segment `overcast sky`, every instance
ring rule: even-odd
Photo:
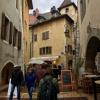
[[[52,6],[56,6],[56,8],[58,8],[64,0],[33,0],[33,5],[34,11],[37,7],[38,8],[40,13],[42,13],[50,11],[50,9]],[[74,1],[76,3],[77,0],[71,0]]]

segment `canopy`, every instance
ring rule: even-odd
[[[49,56],[47,57],[34,57],[29,60],[28,65],[31,64],[42,64],[46,62],[44,61],[51,61],[55,60],[60,56]]]
[[[33,59],[35,60],[31,60],[27,63],[30,64],[43,64],[44,62],[45,61],[39,60]]]
[[[35,57],[37,58],[34,57],[29,60],[33,60],[31,61],[36,60],[47,61],[51,61],[55,60],[60,56],[48,56],[46,57]]]

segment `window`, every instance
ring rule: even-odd
[[[21,32],[17,32],[19,31],[13,26],[12,21],[11,23],[7,17],[6,17],[4,13],[2,14],[2,18],[1,31],[1,39],[4,40],[8,41],[10,43],[8,44],[13,44],[13,46],[18,46],[18,49],[21,49]]]
[[[30,42],[30,59],[32,56],[32,42]]]
[[[69,8],[66,8],[65,10],[66,14],[69,10]]]
[[[66,45],[65,47],[65,53],[69,52],[68,51],[68,49]]]
[[[34,33],[33,38],[32,40],[37,41],[37,34],[35,34]]]
[[[4,35],[5,25],[5,15],[6,14],[2,13],[2,17],[1,30],[1,39],[4,39]]]
[[[16,7],[18,10],[18,6],[19,0],[16,0]]]
[[[8,18],[6,17],[4,13],[3,12],[2,17],[1,30],[1,39],[6,41],[10,41],[7,39],[9,38],[10,28],[10,22]]]
[[[18,32],[18,50],[22,49],[21,48],[21,46],[22,34],[21,32]]]
[[[47,54],[51,54],[51,47],[46,47],[46,52]]]
[[[41,48],[40,49],[40,55],[45,55],[53,53],[52,52],[52,47],[43,47]]]
[[[5,18],[5,25],[4,36],[4,40],[6,40],[7,42],[8,38],[9,31],[10,29],[9,30],[10,26],[10,23],[8,18],[6,16]]]
[[[81,15],[81,21],[83,21],[84,15],[85,17],[86,9],[86,0],[81,0],[80,3],[80,9],[81,13],[80,11]]]
[[[47,32],[43,32],[42,35],[42,39],[45,40],[49,39],[49,31],[45,31]]]
[[[17,38],[17,30],[18,29],[14,28],[13,37],[13,46],[17,45],[16,44]]]
[[[10,27],[9,40],[9,44],[12,44],[12,39],[13,35],[12,37],[13,31],[13,27],[14,29],[12,22],[10,22]]]
[[[68,51],[71,55],[72,51],[72,46],[70,45],[68,45]]]

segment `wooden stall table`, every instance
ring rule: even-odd
[[[95,80],[98,78],[100,78],[100,75],[87,75],[84,77],[90,78],[92,81],[93,90],[94,96],[94,100],[97,100],[96,89],[96,84],[99,82]],[[95,82],[96,82],[96,83],[95,84]]]
[[[100,85],[100,80],[96,80],[95,83]]]
[[[94,88],[94,100],[97,100],[97,92],[96,85],[100,85],[100,80],[96,80],[95,82],[94,80],[94,85],[95,83]]]

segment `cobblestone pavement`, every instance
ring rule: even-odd
[[[93,99],[93,94],[85,94],[81,92],[61,92],[58,95],[59,100],[95,100]],[[7,97],[7,93],[5,92],[0,93],[0,100],[7,100],[8,97]],[[28,94],[27,93],[21,93],[21,97],[22,99],[21,100],[28,100]],[[36,100],[37,97],[37,93],[35,92],[33,93],[33,100]],[[79,97],[86,97],[87,99],[83,99]],[[98,95],[98,100],[99,100],[100,97],[100,94]],[[16,99],[13,99],[16,100]],[[15,97],[14,98],[15,98]],[[78,98],[78,99],[77,98]]]

